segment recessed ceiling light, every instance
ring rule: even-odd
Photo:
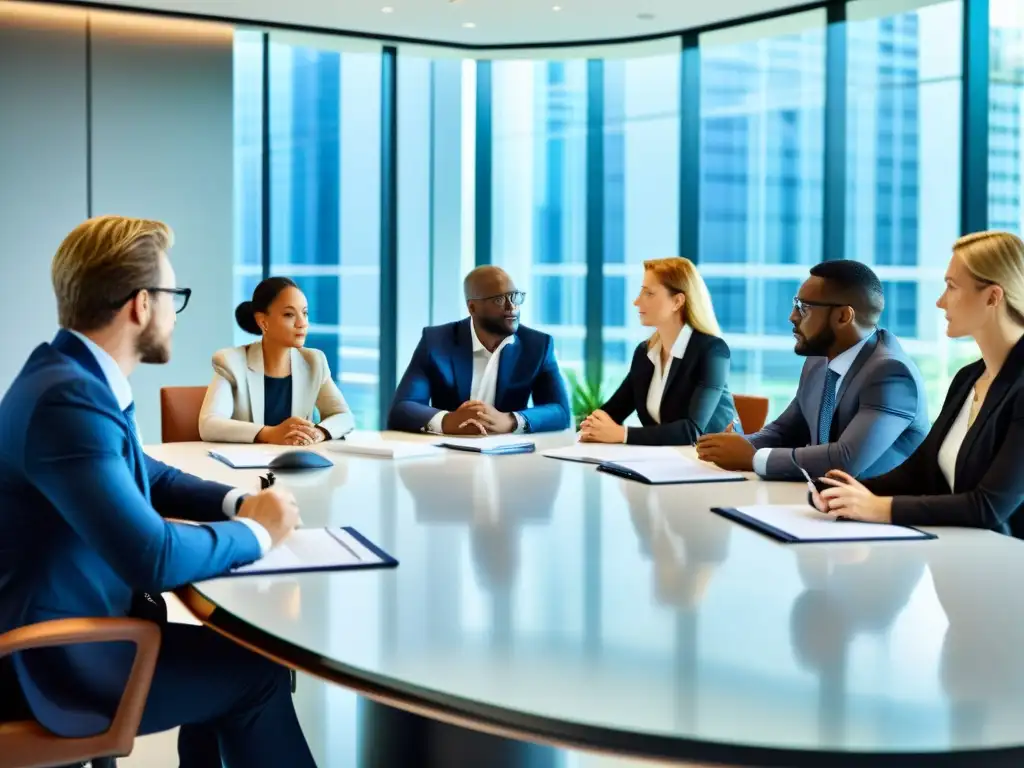
[[[393,7],[389,6],[385,6],[381,8],[381,12],[385,14],[390,14],[394,11]]]
[[[556,5],[552,7],[552,9],[554,12],[558,12],[562,10],[562,7],[557,5]]]
[[[656,16],[652,13],[648,13],[644,12],[646,13],[641,13],[637,14],[637,19],[645,21],[653,20]]]
[[[477,25],[473,22],[463,22],[462,27],[469,29],[477,27],[475,26]]]

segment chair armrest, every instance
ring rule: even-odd
[[[121,747],[127,744],[127,754],[136,735],[148,695],[161,644],[161,630],[156,624],[138,619],[116,618],[70,618],[47,621],[19,628],[0,635],[0,658],[19,651],[83,643],[110,642],[132,642],[136,647],[136,653],[122,697],[108,731],[98,738]]]

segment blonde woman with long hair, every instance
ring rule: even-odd
[[[945,312],[947,337],[975,339],[982,358],[960,370],[953,380],[939,416],[921,446],[899,466],[885,474],[860,483],[842,471],[832,470],[821,481],[827,488],[811,500],[820,511],[850,519],[906,525],[978,527],[1024,538],[1024,517],[1018,514],[1024,503],[1024,474],[1021,470],[1021,447],[1024,443],[1024,241],[1007,232],[981,232],[957,240],[945,277],[945,288],[936,305]]]
[[[580,438],[584,442],[625,443],[647,445],[690,445],[703,433],[723,431],[731,425],[738,426],[734,402],[727,385],[730,363],[730,351],[723,339],[706,285],[693,264],[686,258],[675,257],[644,261],[644,280],[635,303],[642,325],[655,329],[653,335],[636,348],[627,377],[605,405],[589,416],[581,425]],[[643,426],[626,428],[621,423],[635,411]]]

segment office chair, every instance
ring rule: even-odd
[[[734,401],[744,434],[750,435],[762,429],[766,421],[769,408],[769,402],[768,398],[757,396],[734,394]]]
[[[198,424],[200,411],[207,390],[206,386],[188,386],[186,387],[165,387],[160,390],[162,443],[184,442],[195,442],[201,440]]]
[[[109,729],[99,735],[81,738],[65,738],[51,733],[34,720],[29,712],[18,709],[13,712],[14,720],[0,721],[0,768],[44,768],[52,766],[66,766],[91,762],[94,768],[109,768],[115,764],[112,758],[130,754],[148,695],[158,655],[161,638],[160,630],[154,623],[136,619],[106,618],[74,618],[47,621],[13,630],[0,636],[0,659],[12,653],[39,648],[92,642],[130,642],[136,645],[136,653],[125,689]]]

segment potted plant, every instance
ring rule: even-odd
[[[566,376],[569,387],[570,405],[573,417],[574,427],[578,431],[583,420],[604,404],[605,400],[600,383],[588,380],[573,370],[567,370]]]

